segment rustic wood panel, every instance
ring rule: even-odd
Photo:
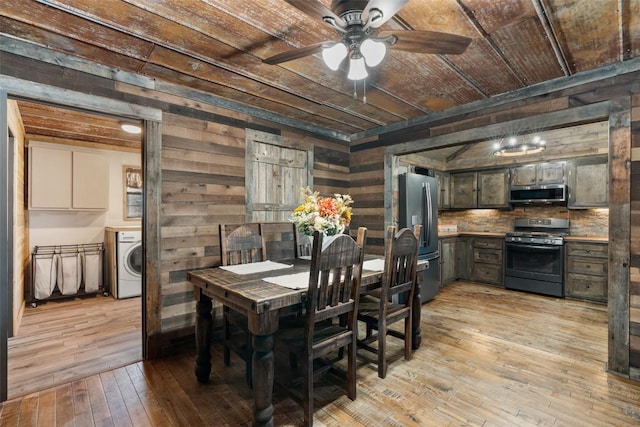
[[[640,99],[636,94],[632,99],[631,121],[630,125],[631,133],[631,151],[630,200],[631,206],[630,219],[631,223],[630,232],[630,265],[629,298],[629,332],[630,336],[629,347],[629,361],[630,377],[640,381],[640,174],[640,153],[638,149],[640,145]]]

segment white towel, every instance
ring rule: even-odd
[[[35,299],[44,299],[50,297],[55,287],[57,274],[57,255],[52,255],[51,257],[35,258],[34,295]]]
[[[83,258],[84,260],[83,266],[84,288],[85,292],[96,292],[100,287],[102,279],[101,257],[99,253],[85,253]]]
[[[82,270],[81,268],[80,254],[60,254],[60,267],[58,271],[58,288],[63,295],[70,295],[75,294],[78,292],[82,277]]]

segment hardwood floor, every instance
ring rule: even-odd
[[[140,297],[120,300],[100,295],[68,300],[58,300],[42,303],[35,308],[26,308],[17,335],[8,341],[8,397],[21,395],[78,379],[142,360],[141,301]]]
[[[461,425],[484,426],[640,426],[640,384],[606,372],[607,346],[607,315],[605,306],[576,301],[539,296],[464,282],[453,282],[422,308],[422,346],[410,361],[403,360],[400,341],[389,338],[391,355],[387,379],[379,380],[373,354],[359,353],[358,398],[351,402],[345,395],[342,384],[323,379],[316,384],[315,426],[446,426]],[[185,348],[183,353],[158,360],[137,362],[8,401],[0,407],[0,426],[50,425],[55,426],[138,426],[155,425],[160,426],[251,425],[252,394],[244,379],[244,366],[240,359],[233,358],[231,367],[223,367],[221,345],[214,343],[212,351],[213,374],[208,384],[197,384],[193,373],[195,353],[194,348]],[[303,410],[285,387],[279,386],[274,390],[275,424],[279,426],[300,425]],[[287,367],[276,368],[276,380]]]

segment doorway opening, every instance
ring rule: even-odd
[[[118,248],[106,245],[106,227],[142,230],[142,212],[134,218],[127,216],[127,187],[124,182],[124,167],[136,166],[142,175],[143,135],[130,136],[120,128],[122,122],[142,124],[140,120],[116,116],[45,102],[37,102],[21,99],[8,99],[9,113],[25,129],[18,134],[13,131],[16,148],[12,164],[17,165],[11,179],[16,183],[15,208],[9,211],[14,224],[8,246],[15,249],[12,266],[22,274],[16,274],[9,292],[15,303],[9,311],[6,356],[6,398],[11,398],[135,362],[143,358],[143,289],[144,277],[140,279],[138,295],[115,299],[110,271],[118,267],[108,264],[109,259],[117,259],[116,255],[108,253]],[[104,243],[100,278],[104,291],[89,295],[62,295],[58,298],[34,298],[32,258],[31,254],[36,246],[69,246]],[[32,173],[44,173],[44,181],[53,181],[58,173],[75,175],[87,172],[86,177],[66,188],[56,184],[50,192],[54,196],[68,191],[78,199],[83,182],[106,178],[105,206],[97,209],[76,204],[65,208],[33,205],[30,196],[37,179]],[[71,171],[57,164],[34,171],[30,166],[32,145],[71,155]],[[97,161],[107,174],[99,179],[95,169],[88,167],[85,160]],[[52,281],[52,295],[60,294],[59,273]],[[78,267],[78,278],[81,283],[85,272]]]

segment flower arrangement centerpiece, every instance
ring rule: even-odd
[[[336,235],[342,233],[350,223],[352,212],[351,204],[354,202],[349,195],[334,194],[334,197],[321,197],[318,192],[312,192],[310,188],[306,187],[299,190],[304,201],[293,212],[290,219],[301,233],[311,236],[316,230],[328,236]]]

